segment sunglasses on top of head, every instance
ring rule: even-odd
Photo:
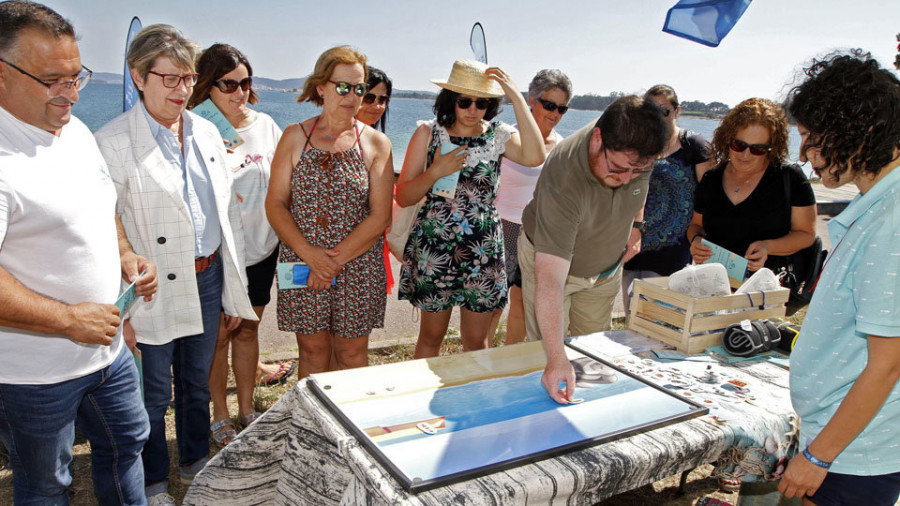
[[[330,83],[335,84],[337,94],[341,96],[345,96],[349,94],[351,90],[353,91],[356,96],[361,97],[365,95],[368,90],[368,85],[365,83],[353,84],[342,81],[335,81],[329,80]]]
[[[561,116],[566,113],[569,108],[567,105],[560,105],[548,100],[538,98],[538,101],[546,111],[551,112],[559,110],[558,111]]]
[[[244,91],[248,91],[252,85],[252,77],[248,77],[238,81],[231,79],[223,79],[216,81],[213,83],[221,92],[226,94],[235,92],[239,87]]]
[[[742,152],[749,148],[751,154],[755,156],[762,156],[767,154],[771,149],[770,145],[766,144],[749,144],[736,138],[732,138],[729,148],[736,152]]]
[[[383,106],[388,104],[390,100],[390,96],[384,95],[377,96],[373,93],[367,93],[363,98],[363,102],[370,105],[375,103],[377,99],[377,104]]]
[[[489,103],[489,99],[485,98],[480,98],[474,99],[466,97],[459,97],[456,101],[457,106],[462,109],[467,109],[474,103],[477,109],[482,110],[486,110]]]

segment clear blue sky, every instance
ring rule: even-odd
[[[44,2],[71,20],[79,34],[83,63],[97,71],[122,73],[125,34],[131,17],[137,14],[144,24],[171,23],[204,47],[216,42],[227,42],[241,49],[250,59],[256,75],[277,79],[307,76],[320,52],[336,44],[352,44],[368,55],[370,63],[387,71],[399,89],[435,90],[429,78],[446,78],[454,59],[472,57],[467,41],[473,22],[480,21],[485,28],[489,62],[509,71],[523,90],[540,68],[558,68],[570,75],[577,93],[640,92],[658,82],[673,85],[682,100],[720,101],[732,105],[753,95],[776,99],[800,63],[817,54],[838,47],[864,47],[890,69],[897,49],[896,33],[900,32],[900,0],[755,0],[719,48],[711,48],[661,32],[666,12],[677,0],[511,1],[506,0],[437,2],[426,0],[395,0],[373,1],[343,0],[319,2],[271,0],[240,1],[130,0],[55,0]]]

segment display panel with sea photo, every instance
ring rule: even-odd
[[[624,373],[610,365],[566,348],[577,375],[575,403],[563,406],[550,399],[540,383],[545,361],[542,343],[534,342],[430,359],[313,375],[310,380],[313,390],[405,488],[415,492],[493,472],[705,413],[703,408]]]

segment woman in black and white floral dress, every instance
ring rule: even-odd
[[[420,123],[410,142],[397,187],[397,203],[402,206],[414,205],[424,198],[425,202],[418,214],[406,245],[401,270],[399,296],[423,311],[415,358],[437,356],[454,306],[461,307],[461,335],[465,351],[487,347],[486,337],[493,310],[505,306],[507,288],[504,266],[503,237],[499,216],[494,203],[497,192],[501,155],[523,165],[538,165],[544,160],[544,148],[540,133],[524,99],[509,76],[502,69],[460,59],[454,65],[449,79],[432,81],[443,88],[434,105],[436,119]],[[498,121],[490,122],[499,111],[500,97],[504,95],[512,102],[520,130]],[[446,176],[459,179],[441,194],[433,190],[436,182]]]

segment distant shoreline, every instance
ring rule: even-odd
[[[304,81],[301,79],[275,80],[254,76],[254,89],[258,91],[266,91],[298,94],[302,93],[302,85],[288,88],[273,86],[269,84],[287,81],[291,84]],[[424,100],[432,101],[438,96],[436,92],[420,90],[407,90],[393,89],[392,98],[399,99]],[[584,99],[593,100],[606,98],[602,103],[610,102],[617,97],[625,95],[621,93],[614,93],[608,96],[589,95],[574,95],[571,100],[577,105],[570,104],[570,108],[576,110],[602,112],[603,108],[591,107],[578,107],[577,104],[580,100],[584,106]],[[109,73],[96,73],[92,79],[94,83],[123,86],[122,75]],[[708,112],[693,110],[687,110],[683,108],[681,115],[692,118],[713,120],[717,121],[722,119],[724,113],[712,114]],[[716,103],[722,106],[726,104]],[[684,108],[688,104],[683,104]]]

